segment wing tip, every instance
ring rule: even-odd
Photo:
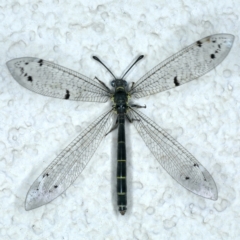
[[[29,211],[36,208],[33,204],[28,201],[28,194],[25,201],[25,210],[28,211]]]
[[[41,206],[45,204],[39,196],[38,191],[34,186],[35,182],[34,183],[29,190],[26,196],[25,201],[25,210],[27,211],[32,210]]]
[[[231,43],[231,48],[234,42],[235,36],[232,34],[226,34],[227,38],[228,36],[229,43]]]
[[[28,211],[38,208],[46,204],[45,202],[40,201],[35,198],[31,198],[28,194],[26,197],[25,204],[25,210]]]
[[[204,198],[207,199],[214,201],[217,201],[218,199],[218,193],[216,189],[213,190],[215,191],[207,191],[203,193],[193,191],[189,189],[186,190],[188,190],[199,196]]]
[[[13,60],[10,60],[6,62],[7,67],[10,72],[11,72],[11,71]]]
[[[36,208],[33,203],[31,200],[30,202],[29,195],[28,193],[25,200],[25,210],[28,211],[33,209]]]
[[[233,34],[225,33],[220,34],[222,33],[218,34],[215,34],[219,36],[224,36],[228,41],[231,45],[232,47],[235,37]]]
[[[232,46],[234,41],[235,37],[233,34],[227,33],[216,33],[218,34],[214,34],[203,38],[202,40],[205,39],[208,41],[212,38],[217,37],[221,37],[228,42],[230,47]],[[198,42],[201,41],[200,39]]]
[[[205,197],[211,200],[216,201],[218,200],[218,192],[216,188],[215,187],[214,191],[211,191],[211,195],[209,196],[207,196]]]
[[[229,33],[218,33],[211,35],[208,37],[215,36],[223,36],[227,37],[228,36],[230,38],[234,39],[235,37],[233,34]]]
[[[27,203],[25,203],[25,210],[28,211],[35,209],[42,206],[43,205],[35,206],[34,205]]]
[[[228,33],[224,33],[224,35],[228,36],[229,38],[234,40],[235,36],[232,34]]]
[[[25,210],[28,211],[32,210],[34,208],[31,208],[26,202],[25,205]]]
[[[213,201],[217,201],[218,199],[218,195],[214,196],[212,199]]]
[[[208,187],[208,189],[206,193],[208,194],[204,195],[202,196],[204,197],[211,200],[216,201],[218,200],[218,191],[215,183],[213,179],[212,179],[210,191]]]

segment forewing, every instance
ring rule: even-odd
[[[218,196],[216,185],[213,179],[207,170],[203,167],[201,163],[196,160],[191,154],[167,133],[145,115],[142,113],[134,109],[131,109],[128,114],[131,119],[133,119],[133,123],[137,130],[148,147],[152,153],[165,170],[180,184],[187,189],[200,196],[214,200],[216,200]]]
[[[139,98],[160,92],[179,86],[197,78],[203,75],[214,68],[223,61],[223,60],[228,54],[233,44],[234,36],[229,34],[216,34],[204,38],[196,42],[180,51],[164,61],[158,65],[150,71],[137,81],[130,91],[132,97]]]
[[[76,179],[84,169],[96,150],[104,136],[108,133],[112,125],[112,119],[113,111],[111,110],[98,118],[86,129],[66,147],[48,167],[44,171],[35,181],[29,190],[26,199],[25,206],[26,210],[30,210],[41,206],[48,203],[57,197],[65,191]]]
[[[99,83],[76,72],[68,69],[64,67],[58,65],[41,59],[28,57],[27,57],[10,60],[7,64],[8,68],[10,72],[14,78],[19,84],[28,89],[39,94],[51,97],[63,99],[74,100],[78,101],[99,102],[106,102],[112,94]]]

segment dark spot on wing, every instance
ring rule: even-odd
[[[22,75],[24,72],[24,68],[22,67],[20,69]]]
[[[218,44],[218,48],[221,48],[221,46],[222,45]]]
[[[201,41],[197,41],[197,45],[198,47],[202,47],[202,42]]]
[[[57,188],[58,186],[59,185],[55,185],[54,188]]]
[[[41,66],[43,65],[43,60],[41,58],[38,62],[40,67]]]
[[[64,98],[67,99],[69,99],[70,95],[70,94],[69,90],[66,90],[66,93]]]
[[[191,178],[187,177],[184,179],[188,180]]]
[[[194,163],[194,166],[198,167],[200,166],[196,163]]]
[[[50,174],[46,173],[43,175],[43,178],[46,177],[50,176],[48,175]]]
[[[177,77],[178,76],[174,77],[174,82],[175,86],[179,86],[180,85],[178,81]]]
[[[216,55],[212,54],[209,56],[213,59],[216,57],[214,56]]]
[[[216,40],[214,40],[211,42],[216,43]]]
[[[218,53],[217,49],[215,52],[216,53]]]
[[[25,65],[28,65],[30,63],[26,62]]]
[[[27,73],[25,73],[24,75],[26,78],[27,74]]]
[[[32,82],[33,80],[31,76],[28,76],[28,81]]]

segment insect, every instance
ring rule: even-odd
[[[216,185],[212,177],[206,169],[185,149],[167,133],[145,115],[137,109],[143,107],[129,102],[130,98],[141,98],[177,87],[201,76],[214,68],[224,60],[233,45],[234,36],[229,34],[216,34],[204,38],[187,47],[159,64],[130,86],[123,78],[126,74],[143,56],[137,59],[120,79],[116,78],[100,59],[94,56],[93,58],[99,62],[111,73],[114,78],[111,83],[112,90],[97,78],[93,80],[73,71],[53,63],[41,59],[28,57],[14,59],[6,63],[14,79],[25,88],[42,95],[68,100],[98,102],[105,102],[111,99],[113,103],[112,108],[100,116],[75,138],[55,159],[34,182],[30,188],[26,197],[25,208],[29,210],[39,207],[50,202],[64,192],[76,179],[81,173],[93,155],[103,138],[114,129],[118,127],[117,164],[117,203],[119,212],[124,215],[127,209],[126,153],[125,138],[125,119],[133,124],[152,153],[165,170],[182,186],[196,194],[209,199],[216,200],[218,196]],[[116,125],[112,124],[112,117],[116,116]]]

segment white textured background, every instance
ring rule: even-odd
[[[212,0],[184,1],[177,0],[121,1],[91,0],[93,1],[49,0],[0,1],[0,182],[0,239],[85,239],[130,239],[240,239],[240,120],[239,116],[240,98],[240,52],[239,39],[240,23],[239,19],[240,9],[239,1]],[[204,37],[216,33],[230,33],[236,36],[233,48],[223,63],[214,70],[197,80],[175,89],[142,99],[137,103],[148,105],[143,112],[164,128],[195,156],[213,175],[219,191],[219,198],[216,202],[199,197],[186,190],[177,183],[163,170],[142,141],[133,126],[126,126],[130,133],[128,137],[129,183],[130,196],[128,213],[124,216],[118,215],[115,205],[113,179],[114,165],[114,141],[116,141],[116,131],[106,137],[83,173],[67,192],[48,205],[26,212],[24,208],[24,200],[30,185],[61,150],[77,133],[107,109],[111,104],[86,103],[67,101],[40,96],[19,86],[10,75],[4,63],[13,58],[28,56],[43,58],[80,72],[91,78],[98,77],[108,84],[112,77],[99,64],[91,59],[92,54],[102,58],[117,76],[120,76],[133,59],[141,53],[146,57],[131,71],[126,80],[135,81],[157,64],[184,47]]]

